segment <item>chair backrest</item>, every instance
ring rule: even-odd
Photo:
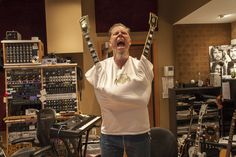
[[[167,129],[163,128],[155,127],[150,129],[152,130],[150,131],[151,135],[151,157],[177,157],[178,153],[177,146],[177,139],[173,133]]]
[[[46,146],[50,145],[50,129],[55,122],[56,120],[56,114],[55,110],[47,108],[43,109],[41,109],[37,114],[37,137],[40,143],[40,146]]]

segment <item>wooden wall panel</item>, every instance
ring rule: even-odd
[[[231,39],[236,39],[236,21],[232,23],[231,26],[231,32],[232,30],[231,35]]]
[[[174,26],[174,45],[175,63],[176,80],[183,83],[190,83],[191,79],[198,80],[198,72],[202,73],[201,74],[201,78],[204,82],[209,76],[209,58],[208,51],[210,45],[219,45],[230,44],[231,36],[231,24],[194,24],[190,25],[178,25]]]
[[[45,0],[46,21],[47,37],[47,43],[48,53],[54,53],[58,54],[69,53],[81,53],[84,51],[83,46],[83,41],[82,32],[80,26],[79,20],[81,16],[81,0]]]

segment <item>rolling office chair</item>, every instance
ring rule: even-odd
[[[12,144],[15,144],[23,142],[31,142],[33,146],[34,147],[28,148],[23,148],[18,150],[11,155],[11,157],[40,157],[45,155],[49,155],[53,157],[56,156],[57,156],[57,154],[51,142],[50,137],[50,130],[51,126],[55,123],[56,119],[56,114],[55,110],[51,109],[41,109],[37,114],[37,138],[39,142],[40,143],[35,143],[35,138],[26,138],[18,139],[13,141]]]
[[[150,132],[151,138],[151,157],[177,157],[178,153],[177,146],[177,140],[174,134],[170,131],[166,129],[157,127],[153,127],[155,128],[151,128]]]

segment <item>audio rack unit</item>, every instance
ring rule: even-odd
[[[54,65],[21,65],[17,66],[13,65],[4,66],[5,70],[5,90],[7,94],[6,117],[17,117],[27,116],[28,110],[39,110],[42,108],[51,108],[55,109],[57,113],[64,112],[62,113],[68,112],[72,113],[78,111],[78,98],[77,75],[77,63],[70,64],[66,63],[59,63]]]
[[[26,118],[14,120],[5,120],[6,126],[6,151],[9,156],[20,148],[27,147],[32,147],[32,146],[29,142],[25,142],[17,144],[10,144],[13,143],[11,142],[20,138],[36,138],[37,140],[36,130],[37,124],[37,120],[36,116],[35,118],[30,117],[32,118]]]
[[[55,109],[57,113],[62,112],[77,112],[78,110],[78,98],[77,77],[77,64],[65,64],[61,63],[63,64],[48,65],[42,68],[43,90],[41,97],[41,100],[45,100],[43,102],[43,107],[46,108],[51,108]]]
[[[40,40],[2,40],[1,42],[3,45],[3,59],[4,65],[13,65],[32,64],[40,64],[42,61],[42,57],[44,49],[43,44]]]
[[[24,145],[16,146],[10,144],[12,140],[16,139],[22,136],[30,137],[35,136],[35,132],[32,120],[33,121],[36,120],[36,115],[33,115],[34,111],[40,110],[42,108],[51,108],[55,109],[57,113],[72,114],[79,111],[78,93],[77,82],[77,64],[67,64],[60,63],[53,65],[10,65],[4,66],[5,70],[5,76],[6,106],[6,116],[4,120],[6,124],[7,151],[9,155],[10,154],[18,149],[18,147],[24,147],[29,145]]]
[[[32,108],[40,110],[41,108],[40,93],[42,87],[41,78],[41,68],[29,67],[30,68],[22,67],[13,68],[9,67],[5,68],[5,79],[7,98],[7,107],[6,116],[17,116],[26,115],[26,110]]]
[[[51,108],[55,109],[57,113],[61,113],[60,116],[74,114],[75,112],[79,113],[78,90],[77,67],[77,63],[66,63],[46,64],[42,64],[43,48],[43,43],[39,40],[3,40],[1,41],[3,48],[3,59],[5,75],[5,91],[4,102],[6,105],[6,117],[3,119],[6,124],[6,146],[8,154],[9,155],[21,147],[25,147],[25,145],[11,145],[11,141],[20,137],[30,137],[35,136],[36,132],[35,130],[36,114],[37,111],[43,108]]]
[[[35,120],[18,122],[16,123],[8,123],[8,139],[7,137],[8,143],[10,143],[14,140],[19,139],[19,138],[27,136],[28,137],[36,137],[36,128],[37,124],[36,123],[36,118]]]

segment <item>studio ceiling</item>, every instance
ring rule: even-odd
[[[207,3],[201,7],[190,14],[186,16],[180,20],[175,23],[176,24],[196,24],[223,23],[231,23],[236,21],[236,0],[211,0],[211,1]],[[224,16],[224,18],[220,18],[219,16]]]

